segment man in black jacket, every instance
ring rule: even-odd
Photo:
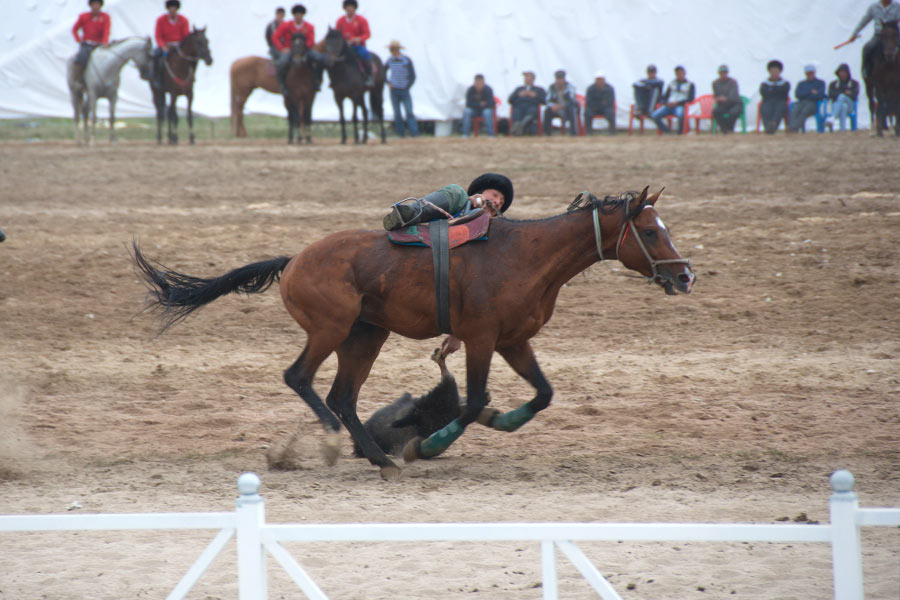
[[[594,75],[594,83],[587,88],[585,101],[584,120],[587,134],[592,136],[593,120],[594,116],[603,116],[607,121],[609,134],[613,135],[615,131],[615,92],[613,87],[606,82],[604,73],[598,71]]]
[[[535,85],[535,75],[533,71],[523,71],[524,85],[517,87],[507,99],[511,107],[511,124],[510,131],[512,135],[537,134],[537,121],[540,117],[539,112],[539,106],[546,103],[546,89]]]
[[[476,74],[473,85],[469,87],[466,93],[466,106],[463,113],[462,134],[464,138],[469,137],[472,127],[472,120],[479,117],[483,119],[483,124],[489,137],[494,137],[493,121],[495,105],[493,89],[485,83],[483,74]]]

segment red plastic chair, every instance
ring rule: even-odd
[[[635,115],[635,105],[631,104],[630,109],[628,133],[630,136],[633,132],[633,122],[636,118],[640,124],[640,133],[644,134],[644,120],[650,118],[649,115]],[[677,116],[673,115],[667,115],[665,118],[669,127],[672,128],[672,121],[677,119]],[[655,110],[662,106],[659,102],[654,108]],[[661,131],[657,129],[657,135],[662,135]]]
[[[580,135],[584,136],[584,127],[581,116],[585,100],[584,96],[580,94],[576,94],[576,121],[575,126],[576,132],[576,136]],[[560,119],[560,129],[563,135],[567,135],[568,133],[563,116],[557,115],[550,120],[550,127],[553,128],[553,123],[556,119]],[[538,126],[538,136],[544,136],[543,124],[543,120],[540,118]]]
[[[706,94],[698,97],[684,106],[683,133],[686,134],[690,132],[690,121],[693,120],[695,124],[695,130],[698,135],[700,132],[700,121],[706,119],[712,122],[713,117],[712,113],[715,102],[715,97],[711,94]],[[696,106],[699,113],[691,114],[691,108]]]
[[[493,128],[494,134],[496,137],[498,130],[498,114],[499,108],[502,102],[500,98],[494,95],[494,101],[495,105],[493,113]],[[478,137],[481,124],[483,123],[484,118],[481,116],[477,116],[472,118],[473,133],[474,137]]]

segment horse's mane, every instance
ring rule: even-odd
[[[630,203],[640,196],[640,192],[632,191],[627,191],[615,196],[606,196],[600,199],[587,191],[578,194],[574,200],[570,203],[565,213],[539,219],[511,219],[504,217],[505,220],[518,223],[540,222],[554,219],[562,217],[571,212],[588,209],[592,209],[596,206],[602,214],[611,214],[619,210],[626,210]]]

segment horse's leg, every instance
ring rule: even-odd
[[[493,340],[481,342],[466,341],[467,390],[466,407],[460,416],[425,439],[415,438],[408,442],[403,452],[405,462],[411,462],[419,458],[430,458],[440,455],[461,436],[467,426],[479,418],[487,402],[486,386],[493,350]]]
[[[154,89],[153,93],[155,106],[157,115],[157,143],[162,144],[162,125],[165,118],[165,92],[160,92]]]
[[[358,126],[358,102],[354,99],[352,99],[353,105],[352,112],[353,110],[352,119],[353,125],[354,143],[357,144],[359,143]]]
[[[85,136],[88,141],[88,146],[93,146],[95,143],[95,134],[97,117],[96,110],[98,99],[91,94],[88,94],[88,98],[85,107],[84,121],[85,129]]]
[[[80,133],[80,118],[82,107],[83,97],[80,92],[76,96],[75,92],[71,92],[71,96],[74,115],[74,137],[77,144],[80,145],[83,143]]]
[[[311,145],[311,102],[306,102],[304,108],[304,113],[303,117],[305,128],[305,138],[307,143]]]
[[[113,92],[109,98],[109,116],[110,138],[110,143],[115,144],[117,140],[115,132],[115,105],[117,101],[117,93]]]
[[[339,109],[340,122],[341,128],[341,143],[346,145],[346,137],[345,120],[343,108],[343,99],[338,98],[337,94],[335,94],[335,99]]]
[[[192,107],[192,99],[193,95],[191,90],[186,94],[187,100],[187,120],[189,128],[189,143],[194,146],[195,143],[195,135],[193,130]]]
[[[178,118],[176,105],[177,103],[177,94],[171,92],[171,103],[168,110],[168,120],[169,128],[168,132],[169,142],[172,145],[177,145],[178,141],[177,131],[178,123]]]
[[[501,413],[495,409],[487,408],[483,410],[478,419],[479,423],[492,428],[503,431],[514,431],[529,421],[538,412],[546,408],[551,402],[553,391],[549,383],[541,372],[530,344],[526,342],[520,345],[497,350],[515,372],[531,384],[536,390],[536,395],[532,400],[509,412]]]
[[[400,470],[378,445],[364,427],[357,414],[356,406],[360,388],[367,378],[372,366],[389,334],[386,329],[357,321],[352,328],[348,337],[342,342],[337,351],[338,359],[338,370],[332,387],[326,399],[327,406],[337,415],[361,450],[363,454],[372,464],[380,467],[382,478],[395,481],[400,475]]]
[[[368,110],[367,106],[365,102],[365,95],[363,95],[360,105],[362,111],[363,117],[363,138],[362,142],[367,144],[368,136]]]

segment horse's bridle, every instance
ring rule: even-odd
[[[633,236],[651,268],[651,276],[639,275],[649,283],[662,282],[656,265],[671,264],[685,264],[688,268],[692,267],[690,259],[681,258],[656,260],[652,257],[640,237],[632,217],[627,217],[621,224],[615,249],[616,253],[616,260],[619,260],[619,250],[629,230],[633,230]],[[593,225],[596,245],[600,261],[604,260],[602,245],[602,236],[599,217],[599,207],[595,202],[592,212]],[[627,204],[623,209],[627,211]]]

